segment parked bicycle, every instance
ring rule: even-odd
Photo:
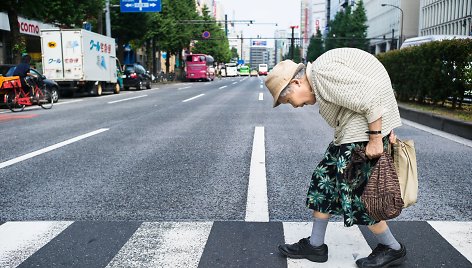
[[[40,106],[44,109],[51,109],[54,103],[52,94],[50,90],[45,87],[47,86],[43,83],[36,83],[33,77],[27,77],[25,80],[28,86],[32,88],[32,96],[29,91],[27,92],[22,88],[21,83],[19,77],[6,77],[0,86],[5,90],[8,90],[4,96],[4,100],[11,111],[15,112],[19,112],[23,111],[26,106],[36,105]],[[38,77],[39,82],[41,82],[41,77]],[[40,86],[37,84],[41,84]]]

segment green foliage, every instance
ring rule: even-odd
[[[238,50],[234,47],[232,47],[231,50],[231,59],[238,59],[239,55],[238,54]]]
[[[283,57],[284,60],[289,59],[291,59],[295,62],[297,63],[301,63],[302,61],[302,59],[300,55],[301,47],[298,45],[296,45],[294,51],[294,58],[292,59],[292,48],[290,45],[289,50]]]
[[[420,102],[431,101],[434,103],[444,103],[449,97],[453,97],[453,107],[464,98],[465,92],[471,89],[470,71],[472,64],[472,40],[466,39],[460,39],[458,40],[446,40],[427,43],[420,46],[391,51],[378,55],[379,59],[387,69],[399,100],[404,101],[412,100]]]
[[[347,5],[344,11],[341,11],[336,14],[335,19],[330,22],[330,28],[325,43],[325,47],[326,51],[336,48],[343,47],[355,47],[364,50],[368,50],[367,29],[368,27],[366,23],[367,19],[365,8],[362,0],[356,2],[357,6],[353,12],[350,5]]]
[[[307,61],[311,62],[317,59],[320,55],[324,53],[324,50],[322,36],[321,32],[318,28],[316,35],[316,37],[314,36],[311,37],[309,45],[307,49]]]
[[[203,39],[199,37],[200,40],[196,41],[194,48],[192,49],[192,53],[200,53],[205,54],[212,55],[216,62],[229,62],[232,56],[232,52],[229,48],[229,43],[224,30],[215,21],[209,14],[210,13],[206,6],[205,6],[202,13],[203,13],[200,19],[206,22],[202,27],[201,32],[206,31],[210,32],[211,36],[209,39]],[[201,36],[201,33],[198,35]]]

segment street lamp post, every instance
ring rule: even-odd
[[[396,8],[400,10],[401,12],[401,16],[400,25],[401,23],[400,30],[399,47],[398,47],[399,49],[403,41],[403,10],[399,7],[394,5],[388,4],[383,3],[383,4],[380,5],[383,7],[388,6]]]
[[[297,26],[290,26],[291,30],[292,30],[291,35],[291,60],[294,60],[294,48],[295,50],[294,43],[294,29],[299,27],[298,26],[298,24]]]

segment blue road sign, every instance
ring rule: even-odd
[[[120,0],[120,9],[122,13],[129,12],[161,12],[161,0]]]

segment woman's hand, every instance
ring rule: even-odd
[[[393,130],[391,130],[389,140],[390,144],[395,144],[397,139],[396,135],[395,135]]]
[[[365,151],[366,155],[369,159],[373,159],[378,158],[382,155],[383,151],[383,148],[382,135],[370,135],[369,140],[369,141],[366,146]]]

